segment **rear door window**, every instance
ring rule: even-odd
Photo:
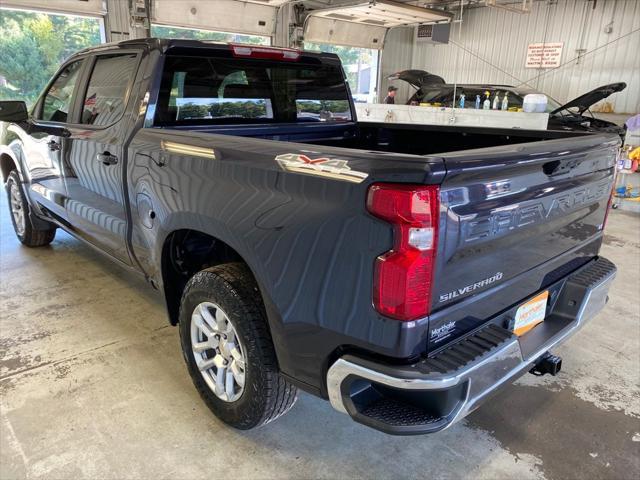
[[[81,123],[98,126],[108,126],[117,121],[124,111],[126,105],[127,93],[135,75],[137,63],[137,55],[133,54],[105,55],[97,57],[88,84],[82,108]]]
[[[315,58],[306,61],[290,62],[254,59],[178,56],[166,57],[155,120],[155,125],[298,122],[335,122],[351,120],[350,104],[346,84],[339,64],[327,64]]]

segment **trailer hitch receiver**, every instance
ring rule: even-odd
[[[551,374],[553,376],[557,375],[560,371],[562,366],[562,361],[561,357],[553,355],[547,351],[537,360],[534,366],[530,371],[533,375],[540,376],[547,374]]]

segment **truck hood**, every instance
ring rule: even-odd
[[[443,84],[447,82],[441,77],[422,70],[415,70],[411,69],[397,72],[388,76],[387,79],[391,81],[396,80],[401,80],[408,83],[417,89],[420,89],[423,85],[438,84]]]
[[[601,86],[578,97],[570,101],[549,113],[552,115],[564,110],[568,110],[570,108],[577,108],[579,114],[581,115],[594,104],[606,98],[612,94],[619,92],[625,89],[627,85],[623,82],[618,82]]]

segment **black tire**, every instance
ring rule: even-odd
[[[209,268],[198,273],[187,283],[181,300],[179,328],[183,353],[190,375],[197,390],[209,408],[219,419],[233,427],[245,430],[260,426],[274,420],[288,411],[294,404],[297,398],[297,389],[280,375],[263,305],[259,290],[249,269],[243,263],[228,263]],[[204,302],[212,302],[221,307],[235,329],[246,358],[245,381],[241,395],[237,400],[230,402],[220,399],[208,385],[197,366],[191,342],[191,329],[192,315],[197,306]]]
[[[6,184],[6,190],[8,198],[11,219],[15,233],[20,242],[26,246],[31,247],[39,247],[48,245],[54,240],[56,232],[56,226],[43,220],[37,219],[37,224],[49,226],[46,228],[36,228],[34,219],[24,193],[17,170],[12,170],[8,176]],[[22,211],[24,227],[20,229],[17,224],[12,209],[12,192],[15,192],[19,198],[19,207]]]

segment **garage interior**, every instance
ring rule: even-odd
[[[563,371],[556,377],[526,375],[461,422],[438,434],[412,437],[393,437],[364,427],[332,409],[329,403],[302,392],[289,415],[251,432],[231,429],[212,415],[193,388],[186,373],[176,329],[167,323],[165,307],[149,287],[80,241],[60,230],[51,246],[33,250],[20,245],[13,231],[7,199],[3,194],[0,205],[0,478],[207,478],[213,476],[245,478],[537,478],[638,478],[640,474],[640,209],[640,174],[624,164],[616,186],[617,197],[605,230],[602,254],[616,264],[619,270],[605,309],[556,353],[563,357]],[[536,89],[563,103],[601,85],[625,81],[627,88],[593,105],[591,114],[621,126],[640,111],[640,2],[634,0],[428,0],[424,1],[302,0],[3,0],[0,4],[0,98],[23,95],[33,101],[44,84],[23,86],[36,74],[21,71],[17,46],[35,41],[48,79],[73,49],[151,36],[177,37],[328,51],[339,54],[355,101],[380,105],[391,85],[397,87],[396,104],[406,102],[414,91],[407,83],[389,79],[390,74],[407,69],[424,70],[444,78],[447,83],[511,85]],[[551,68],[526,67],[528,44],[561,43],[560,64]],[[25,40],[36,19],[48,34]],[[419,36],[419,25],[432,25],[428,35]],[[444,42],[435,32],[446,32]]]

